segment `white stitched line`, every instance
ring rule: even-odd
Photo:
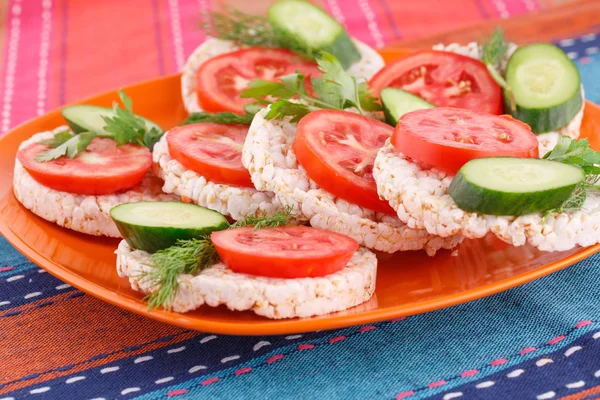
[[[171,24],[173,39],[173,46],[175,54],[176,67],[178,72],[183,70],[185,62],[183,47],[182,31],[179,4],[178,0],[168,0],[169,7],[171,20]]]
[[[537,396],[536,398],[539,400],[543,400],[550,399],[554,397],[555,397],[556,393],[554,391],[550,391],[545,393],[544,393]]]
[[[512,378],[520,376],[525,371],[522,369],[518,369],[511,372],[506,375],[508,378]]]
[[[6,282],[12,282],[18,280],[19,280],[25,277],[24,275],[15,275],[17,276],[13,276],[6,279]]]
[[[565,357],[569,357],[570,356],[574,353],[582,349],[582,347],[580,346],[575,346],[570,348],[564,353]]]
[[[54,288],[57,290],[61,290],[71,287],[71,285],[67,284],[64,284],[60,285]]]
[[[203,344],[209,341],[218,338],[216,337],[218,336],[213,335],[205,337],[200,340],[200,343]]]
[[[50,46],[50,38],[52,26],[52,13],[51,15],[52,4],[52,0],[44,0],[42,3],[43,8],[42,15],[42,26],[40,40],[40,49],[39,53],[40,59],[38,69],[37,107],[37,115],[43,115],[46,108],[47,74],[49,60],[48,58]]]
[[[37,394],[46,392],[50,390],[52,388],[47,386],[48,387],[44,387],[31,390],[30,391],[31,394]]]
[[[24,296],[24,299],[27,299],[35,297],[42,295],[42,292],[32,292],[34,293],[30,293]]]
[[[260,341],[254,345],[253,350],[256,351],[265,346],[271,345],[270,344],[270,342],[266,341]]]
[[[20,35],[20,31],[21,19],[20,20],[21,9],[20,0],[15,0],[11,8],[9,23],[11,32],[8,42],[8,54],[6,63],[6,67],[3,104],[1,128],[1,133],[8,131],[11,123],[11,112],[14,89],[14,85],[18,55]]]
[[[133,388],[128,388],[121,391],[121,394],[124,395],[131,393],[140,391],[141,389],[138,387],[131,387]]]
[[[198,365],[199,366],[195,366],[191,368],[190,368],[188,372],[190,373],[194,373],[201,370],[207,369],[207,367],[206,366]]]
[[[239,359],[241,357],[238,355],[234,355],[232,356],[226,357],[221,360],[221,363],[225,363]]]
[[[136,364],[151,360],[154,358],[151,356],[141,356],[143,357],[139,357],[134,360],[134,364]]]
[[[120,367],[116,366],[114,367],[108,367],[101,370],[100,371],[101,374],[104,374],[114,372],[120,369]]]
[[[170,376],[172,377],[167,377],[160,379],[156,380],[155,383],[156,384],[160,384],[172,381],[173,379],[174,381],[174,377]]]
[[[578,381],[576,382],[570,383],[565,385],[566,387],[570,389],[583,387],[585,384],[585,382],[583,381]]]
[[[187,348],[184,346],[182,346],[180,347],[168,350],[167,353],[170,354],[181,352],[185,350]]]
[[[69,384],[86,379],[86,377],[84,376],[75,376],[77,377],[73,377],[66,380],[65,383]]]
[[[368,0],[358,0],[358,3],[368,23],[369,31],[374,41],[377,48],[382,48],[384,45],[384,41],[381,33],[378,27],[375,16],[369,4]]]

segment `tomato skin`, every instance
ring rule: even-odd
[[[250,47],[232,52],[219,55],[208,60],[199,67],[196,73],[196,91],[200,107],[207,112],[220,112],[229,111],[240,114],[244,114],[244,106],[255,100],[240,98],[240,93],[247,88],[247,83],[256,78],[268,80],[274,80],[280,76],[287,75],[298,70],[307,76],[306,81],[310,82],[309,77],[320,75],[320,71],[315,62],[306,61],[296,54],[286,49],[281,49]]]
[[[445,107],[414,111],[401,116],[390,141],[400,153],[429,167],[434,167],[454,175],[466,162],[476,158],[507,156],[526,158],[539,158],[538,141],[528,125],[507,115],[499,116],[462,109]]]
[[[49,188],[60,191],[85,195],[102,195],[111,194],[134,187],[139,184],[151,167],[152,163],[152,157],[148,148],[141,146],[130,144],[118,146],[115,141],[107,138],[94,138],[85,151],[72,158],[62,157],[58,159],[46,162],[38,162],[34,160],[35,156],[49,149],[50,146],[34,143],[18,151],[17,157],[27,172],[39,183]]]
[[[249,126],[212,123],[197,123],[174,128],[168,132],[166,137],[170,155],[187,169],[194,171],[212,182],[254,188],[248,170],[244,168],[241,162],[241,151]]]
[[[394,87],[406,90],[439,107],[449,107],[464,108],[498,115],[503,113],[503,97],[502,90],[490,74],[485,65],[481,61],[465,56],[445,51],[425,50],[409,54],[388,64],[375,75],[369,83],[374,95],[379,97],[381,89],[388,87]],[[425,67],[425,75],[422,74]],[[462,80],[464,85],[460,86]]]
[[[269,228],[256,230],[252,227],[246,227],[213,232],[211,239],[222,261],[235,272],[252,275],[286,279],[319,277],[329,275],[345,268],[359,246],[355,240],[344,235],[320,229],[303,226],[284,226],[276,228]]]
[[[393,130],[390,126],[381,122],[361,115],[343,111],[331,110],[317,110],[300,119],[293,147],[294,152],[298,161],[306,171],[309,177],[325,190],[334,195],[352,203],[371,210],[391,215],[397,214],[388,203],[379,198],[375,181],[371,174],[377,151],[382,145],[384,141],[392,134]],[[352,154],[345,156],[340,160],[336,160],[335,155],[319,149],[318,141],[313,136],[332,127],[353,126],[359,127],[363,131],[377,132],[381,139],[372,144],[367,153],[363,152],[354,156],[363,161],[368,161],[364,166],[369,175],[367,179],[362,179],[336,165],[336,161],[345,162],[348,158],[352,158]]]

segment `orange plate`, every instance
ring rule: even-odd
[[[0,233],[29,259],[60,279],[94,296],[128,310],[165,322],[186,328],[224,334],[247,335],[281,334],[337,328],[422,313],[485,297],[543,276],[570,265],[599,251],[600,245],[558,253],[542,253],[528,246],[512,247],[491,236],[480,240],[468,240],[461,245],[459,255],[453,258],[446,250],[431,259],[422,252],[410,252],[381,256],[375,295],[369,302],[349,310],[321,317],[286,320],[270,320],[248,312],[232,312],[223,307],[213,308],[204,306],[195,311],[183,314],[160,311],[149,312],[141,300],[143,296],[130,289],[127,279],[118,277],[115,266],[117,240],[83,235],[59,227],[32,214],[18,203],[12,192],[12,173],[16,153],[19,143],[38,132],[54,128],[64,123],[58,109],[19,126],[0,139]],[[126,91],[132,97],[135,111],[166,128],[172,127],[187,116],[181,101],[179,76],[170,76],[127,87]],[[587,102],[582,131],[596,149],[600,149],[600,107]],[[117,97],[115,90],[82,102],[109,107]],[[382,53],[388,61],[405,53],[399,50],[389,50]]]

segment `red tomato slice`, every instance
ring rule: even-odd
[[[354,239],[340,234],[320,229],[303,226],[283,226],[283,227],[254,230],[253,227],[247,227],[220,231],[211,233],[211,239],[222,261],[233,271],[246,274],[279,278],[300,278],[325,276],[336,272],[346,267],[359,245]]]
[[[387,202],[380,200],[372,173],[375,158],[379,149],[392,134],[393,128],[381,122],[355,113],[333,110],[319,110],[310,113],[299,121],[293,148],[298,161],[306,171],[309,177],[329,193],[355,204],[375,211],[397,215]]]
[[[223,54],[209,60],[202,64],[196,73],[196,88],[199,104],[207,112],[218,112],[229,111],[242,114],[244,110],[243,106],[255,100],[240,98],[240,93],[246,89],[250,81],[257,78],[271,81],[281,76],[293,73],[297,70],[306,75],[309,83],[309,77],[321,75],[316,63],[306,61],[296,54],[286,49],[275,49],[252,47],[232,52]]]
[[[495,114],[503,114],[503,100],[501,88],[494,80],[483,63],[472,58],[448,52],[431,50],[417,52],[401,58],[387,65],[371,79],[370,86],[377,97],[383,88],[392,87],[403,89],[412,93],[439,107],[452,107],[463,108]]]
[[[249,126],[212,123],[196,123],[175,128],[168,132],[167,137],[168,148],[171,156],[186,168],[195,172],[214,182],[254,188],[249,173],[241,163],[241,153]]]
[[[406,114],[401,117],[394,131],[391,142],[399,152],[426,165],[438,168],[451,173],[456,173],[470,159],[500,156],[510,156],[526,158],[538,157],[538,141],[528,125],[507,115],[498,116],[455,108],[430,108],[430,109],[414,111]]]
[[[46,162],[38,162],[34,160],[37,155],[49,149],[49,146],[36,143],[23,148],[17,153],[17,157],[29,174],[42,185],[55,190],[86,195],[99,195],[110,194],[136,186],[143,178],[151,167],[152,163],[152,157],[148,148],[141,146],[130,144],[120,146],[113,140],[106,138],[94,138],[85,151],[72,158],[62,157],[58,159]]]

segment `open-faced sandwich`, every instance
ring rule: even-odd
[[[375,255],[347,236],[305,226],[288,226],[289,212],[281,212],[267,218],[249,217],[230,226],[224,216],[202,207],[185,203],[154,203],[142,202],[122,205],[114,208],[111,213],[124,238],[117,250],[117,268],[119,275],[128,278],[133,289],[146,293],[150,307],[163,307],[178,312],[186,312],[205,305],[214,307],[224,305],[234,311],[250,310],[259,315],[276,319],[320,315],[353,307],[370,299],[375,289],[377,262]]]
[[[528,125],[508,116],[498,116],[462,109],[441,107],[409,112],[401,117],[392,137],[378,153],[373,170],[379,193],[397,212],[399,218],[412,227],[425,229],[432,234],[443,236],[460,234],[468,238],[480,238],[491,232],[505,242],[518,246],[527,243],[544,251],[568,250],[576,246],[587,246],[600,242],[600,198],[597,188],[600,154],[590,149],[586,139],[577,140],[560,135],[557,145],[540,160],[537,139]]]
[[[242,149],[253,114],[238,115],[228,112],[214,114],[200,113],[190,116],[183,124],[167,132],[154,147],[153,154],[156,175],[164,180],[163,192],[177,194],[184,202],[191,202],[218,212],[236,221],[252,215],[269,216],[283,209],[272,193],[259,191],[254,188],[248,171],[241,163]]]
[[[584,105],[584,94],[577,67],[560,48],[548,43],[539,43],[520,46],[505,42],[502,31],[498,29],[484,45],[473,42],[465,46],[455,44],[434,46],[433,50],[425,50],[412,53],[387,65],[371,80],[370,85],[376,96],[380,96],[388,113],[388,120],[394,123],[402,113],[416,109],[435,106],[462,108],[494,114],[507,113],[529,125],[539,141],[541,156],[551,150],[558,142],[561,135],[575,139],[579,137]]]
[[[152,157],[150,149],[163,132],[159,126],[132,113],[129,99],[121,91],[122,99],[128,109],[110,108],[81,105],[65,107],[63,114],[69,125],[34,135],[19,146],[14,169],[14,193],[19,202],[39,216],[66,228],[91,235],[121,237],[109,214],[111,208],[122,203],[142,201],[174,201],[175,197],[161,191],[162,182],[151,174]]]
[[[257,78],[271,80],[298,71],[309,77],[318,75],[319,71],[314,60],[322,49],[338,57],[344,67],[353,75],[369,79],[384,65],[382,57],[371,47],[349,36],[342,25],[316,5],[304,0],[279,0],[270,6],[267,18],[249,15],[232,9],[225,13],[212,13],[203,23],[204,30],[211,37],[196,49],[188,59],[181,78],[182,94],[186,110],[191,113],[200,111],[217,112],[229,111],[240,114],[251,100],[240,98],[240,94],[250,81]]]
[[[258,190],[272,192],[281,204],[292,208],[298,219],[310,222],[313,227],[329,230],[352,237],[361,245],[374,250],[390,252],[425,249],[431,256],[439,249],[453,249],[461,240],[460,236],[441,237],[429,234],[422,228],[414,229],[401,222],[387,203],[379,199],[372,173],[373,163],[378,150],[392,134],[393,128],[376,118],[381,118],[380,108],[370,93],[365,82],[349,74],[333,56],[324,53],[317,60],[323,74],[311,80],[314,93],[309,93],[304,86],[302,74],[288,75],[277,82],[255,81],[245,95],[255,97],[260,101],[269,98],[278,100],[256,113],[243,148],[242,162],[249,170],[253,183]]]

